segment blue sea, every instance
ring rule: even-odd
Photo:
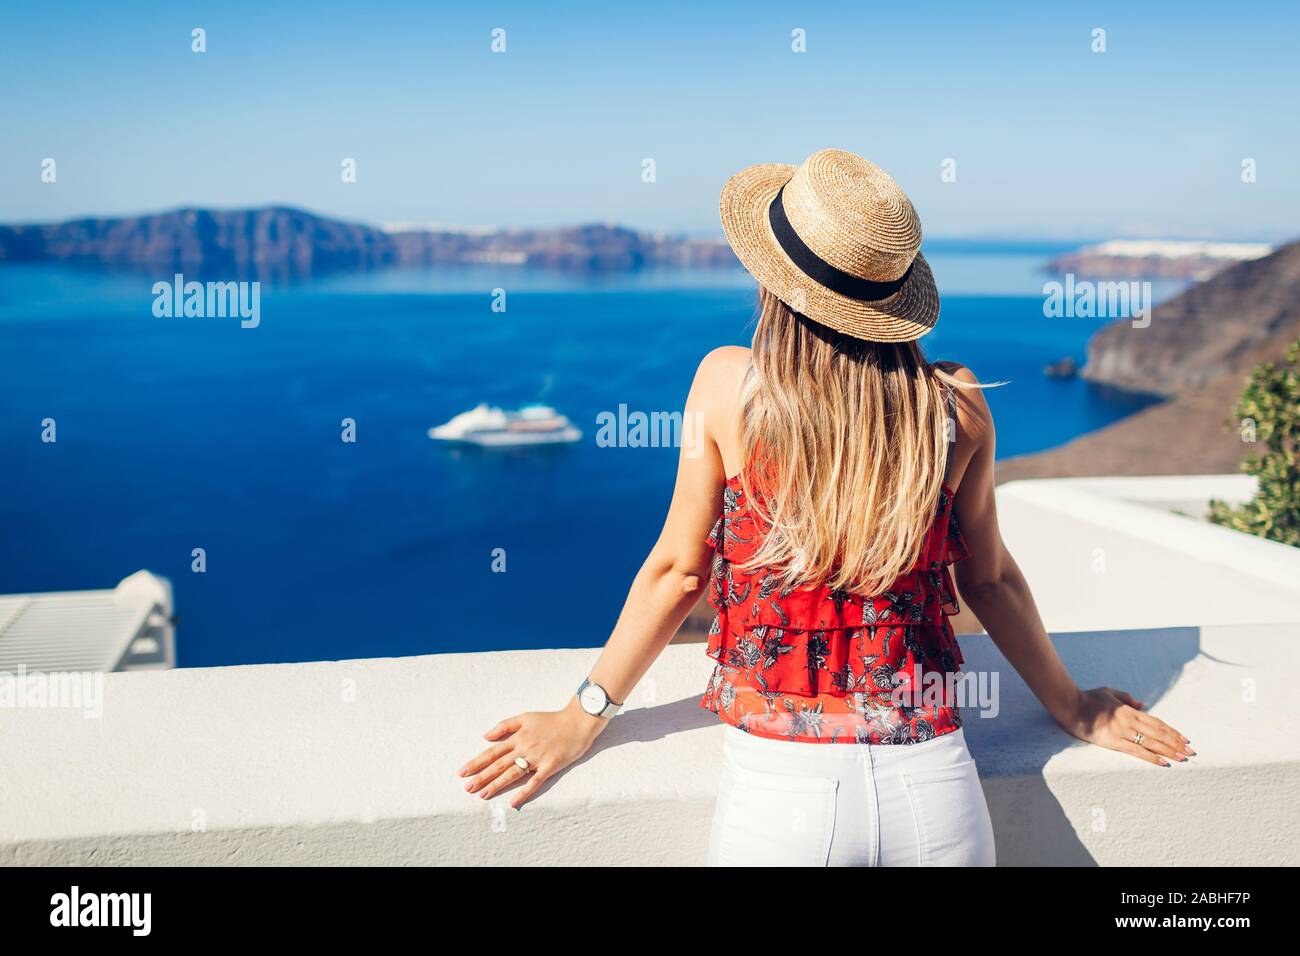
[[[54,266],[6,266],[0,274],[0,593],[109,587],[141,567],[171,578],[177,595],[179,663],[192,666],[353,658],[496,649],[599,646],[604,642],[668,505],[677,455],[672,448],[598,448],[595,418],[622,405],[647,412],[679,410],[699,358],[719,344],[747,344],[756,299],[744,272],[647,273],[589,278],[491,268],[372,272],[262,288],[260,327],[244,330],[235,319],[154,318],[151,285],[160,278]],[[1081,360],[1097,320],[1043,318],[1040,266],[1051,254],[1076,245],[947,243],[926,248],[944,296],[940,326],[923,341],[929,356],[966,362],[983,379],[1010,383],[987,394],[997,420],[1000,458],[1048,448],[1132,413],[1146,401],[1044,376],[1043,366],[1068,354]],[[425,430],[482,401],[508,406],[539,401],[554,405],[586,433],[579,445],[518,451],[455,450],[430,441]],[[340,440],[344,418],[356,420],[356,443]],[[491,289],[506,289],[506,311],[493,312]],[[206,572],[190,570],[195,548],[206,551]],[[55,420],[57,442],[41,441],[45,419]],[[505,551],[506,573],[492,571],[494,549]]]

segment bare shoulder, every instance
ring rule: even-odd
[[[726,346],[711,350],[700,362],[691,391],[687,409],[701,414],[705,432],[716,446],[725,473],[729,474],[739,470],[741,463],[740,442],[738,432],[740,397],[740,388],[750,362],[750,349],[737,346]]]
[[[974,372],[968,367],[958,362],[952,361],[940,361],[931,364],[936,368],[944,372],[949,376],[968,385],[978,385],[979,381]]]
[[[751,356],[751,348],[731,345],[715,348],[704,356],[700,364],[700,374],[707,374],[711,376],[727,376],[738,377],[748,366]]]
[[[934,363],[934,367],[945,373],[957,386],[957,412],[959,433],[970,440],[972,449],[993,438],[994,428],[991,412],[983,394],[986,387],[969,367],[957,362],[945,361]]]
[[[749,348],[738,346],[723,346],[710,351],[700,362],[695,378],[693,389],[699,399],[713,407],[726,407],[735,401],[739,387],[749,365],[751,352]]]

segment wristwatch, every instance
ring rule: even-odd
[[[614,717],[624,705],[611,701],[608,694],[603,687],[586,678],[577,690],[577,697],[581,708],[588,714],[598,717]]]

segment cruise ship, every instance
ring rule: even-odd
[[[525,406],[516,411],[509,411],[482,403],[475,408],[457,415],[444,424],[428,429],[430,439],[453,443],[497,447],[574,443],[581,439],[582,434],[568,419],[549,406],[539,405]]]

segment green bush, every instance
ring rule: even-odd
[[[1210,502],[1210,520],[1224,526],[1295,546],[1300,546],[1300,340],[1288,349],[1283,363],[1266,363],[1255,367],[1234,411],[1242,421],[1243,439],[1248,439],[1250,429],[1254,429],[1254,439],[1263,445],[1263,452],[1242,462],[1242,470],[1258,479],[1258,490],[1254,497],[1239,509],[1218,501]]]

